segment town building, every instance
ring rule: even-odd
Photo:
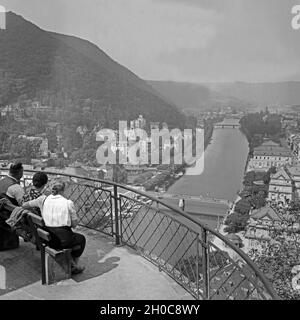
[[[39,154],[37,155],[44,157],[48,156],[49,152],[48,145],[48,139],[44,136],[33,136],[19,135],[19,138],[23,138],[28,140],[31,141],[40,141]]]
[[[80,134],[82,136],[84,136],[88,131],[87,127],[85,126],[79,126],[78,128],[77,126],[76,132]]]
[[[275,174],[271,175],[271,179],[269,185],[269,187],[268,200],[277,204],[280,204],[284,206],[288,205],[293,199],[293,181],[288,171],[285,167],[283,167],[278,170]]]
[[[137,119],[130,121],[130,129],[144,129],[146,126],[146,120],[142,117],[144,116],[140,115],[139,116]]]
[[[168,129],[168,124],[165,122],[163,122],[162,125],[162,129]]]
[[[137,175],[142,173],[147,169],[147,165],[137,164],[136,165],[132,164],[126,164],[128,165],[124,165],[125,170],[126,170],[129,175]]]
[[[4,117],[11,115],[13,115],[13,107],[10,105],[6,105],[8,106],[2,107],[0,108],[1,116]]]
[[[204,129],[205,125],[205,119],[203,118],[198,118],[197,121],[197,128],[199,128]]]
[[[281,228],[282,222],[281,218],[271,206],[267,206],[260,209],[252,211],[246,231],[244,237],[248,240],[246,244],[247,250],[255,249],[259,250],[267,247],[271,239],[270,232],[277,228]]]
[[[261,146],[254,148],[253,155],[249,162],[248,166],[247,171],[268,171],[271,167],[275,167],[279,168],[287,165],[291,165],[293,160],[293,156],[292,152],[288,148],[282,147],[278,144],[272,141],[265,141]]]
[[[288,171],[293,182],[294,192],[294,199],[295,201],[299,201],[300,199],[300,166],[294,166],[292,167],[287,167],[287,171]]]
[[[292,150],[293,155],[296,157],[297,161],[300,161],[300,134],[291,134],[288,139],[288,145],[289,145],[291,150]]]
[[[154,129],[152,130],[159,129],[160,123],[158,122],[150,122],[150,130],[151,130]]]

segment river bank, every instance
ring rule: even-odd
[[[145,183],[145,189],[148,191],[159,191],[166,192],[174,184],[186,174],[186,169],[190,167],[188,164],[176,165],[169,164],[171,165],[162,165],[158,167],[159,174],[155,176]],[[204,151],[210,143],[213,134],[214,128],[213,123],[209,123],[204,130]],[[195,145],[196,139],[193,139],[193,147],[195,150],[196,146]],[[159,167],[166,167],[163,169],[159,169]]]
[[[186,169],[190,167],[189,165],[184,165],[184,167],[182,171],[182,175],[178,174],[166,181],[166,183],[164,186],[164,191],[167,192],[171,186],[184,176],[185,172],[186,174]],[[211,141],[214,129],[214,128],[213,124],[209,124],[204,130],[204,152],[206,149]],[[195,143],[195,140],[192,142]]]

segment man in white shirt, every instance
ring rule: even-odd
[[[83,235],[72,231],[72,227],[75,228],[78,223],[78,219],[73,201],[67,199],[63,196],[65,185],[63,182],[57,181],[52,188],[52,194],[48,196],[43,195],[36,199],[23,204],[23,208],[32,208],[36,207],[40,208],[45,225],[47,229],[51,234],[51,241],[50,246],[56,249],[62,249],[71,248],[72,250],[71,254],[73,259],[72,269],[72,273],[80,273],[85,269],[79,265],[79,258],[82,254],[85,248],[86,240]]]

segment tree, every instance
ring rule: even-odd
[[[281,132],[281,127],[282,129],[281,122],[281,116],[274,114],[270,114],[272,115],[268,115],[265,121],[265,131],[267,135],[272,136],[272,135],[276,135]]]
[[[266,201],[264,197],[263,195],[262,197],[262,194],[259,194],[252,196],[250,200],[251,206],[255,208],[256,209],[258,209],[264,207],[266,205]],[[264,195],[264,191],[263,194]]]
[[[292,201],[290,204],[289,208],[289,212],[292,214],[299,215],[300,209],[300,202],[298,201],[299,202],[295,201]]]
[[[76,130],[76,126],[72,126],[68,127],[65,127],[63,131],[64,143],[63,141],[65,150],[72,150],[77,149],[82,147],[82,145],[83,141],[81,136]]]
[[[277,170],[276,171],[276,167],[272,167],[264,174],[263,179],[263,180],[265,184],[269,184],[269,182],[270,184],[271,174],[275,174]]]
[[[243,215],[245,214],[249,214],[249,213],[251,209],[251,202],[250,204],[249,200],[245,199],[242,199],[238,201],[235,206],[235,211]]]
[[[0,135],[0,152],[4,151],[3,150],[4,144],[7,139],[9,136],[7,132],[3,131],[2,130],[1,128]]]
[[[234,212],[228,216],[225,222],[225,224],[228,226],[223,230],[228,233],[236,233],[245,230],[249,217],[248,213],[243,215],[237,212]]]
[[[267,246],[261,253],[253,250],[249,254],[258,267],[266,276],[273,286],[275,290],[282,299],[289,300],[300,300],[300,291],[294,290],[292,285],[292,281],[295,274],[292,273],[293,267],[300,265],[299,264],[300,253],[299,238],[297,242],[289,240],[277,233],[278,234],[272,237],[276,240]]]
[[[251,151],[255,147],[259,145],[263,136],[267,135],[273,139],[278,140],[278,136],[282,133],[281,122],[281,117],[277,115],[268,115],[265,119],[265,115],[262,111],[261,113],[252,113],[245,116],[240,120],[242,130],[246,135],[250,145]]]
[[[273,286],[275,290],[282,299],[291,300],[300,300],[300,290],[295,290],[293,287],[293,279],[295,280],[296,273],[293,273],[294,266],[300,266],[300,232],[299,225],[300,219],[298,215],[291,214],[288,210],[283,212],[277,212],[281,219],[281,226],[269,231],[269,235],[271,239],[268,245],[261,250],[263,251],[255,250],[250,250],[249,255],[259,268],[266,276]]]
[[[55,131],[50,129],[51,130],[47,130],[46,136],[48,140],[48,147],[50,151],[54,152],[57,147],[58,143],[57,138]]]
[[[99,144],[96,139],[96,134],[95,132],[91,132],[91,133],[85,135],[83,139],[83,143],[82,148],[85,150],[90,149],[94,149],[96,150]]]
[[[32,141],[25,138],[19,137],[16,135],[11,135],[7,141],[7,146],[8,148],[10,153],[17,155],[21,158],[25,158],[27,163],[33,158],[36,157],[39,152],[39,150],[41,142],[40,140],[34,140]]]
[[[123,166],[119,165],[113,165],[113,181],[117,183],[127,183],[127,173]]]
[[[244,177],[244,179],[243,184],[247,186],[252,186],[252,185],[255,180],[255,173],[254,171],[250,171],[249,173],[248,171]]]

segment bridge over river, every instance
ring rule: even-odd
[[[224,122],[216,123],[214,126],[214,128],[220,128],[224,129],[228,128],[233,129],[239,128],[241,127],[239,121],[239,119],[235,119],[231,118],[230,119],[226,118],[222,121]]]

